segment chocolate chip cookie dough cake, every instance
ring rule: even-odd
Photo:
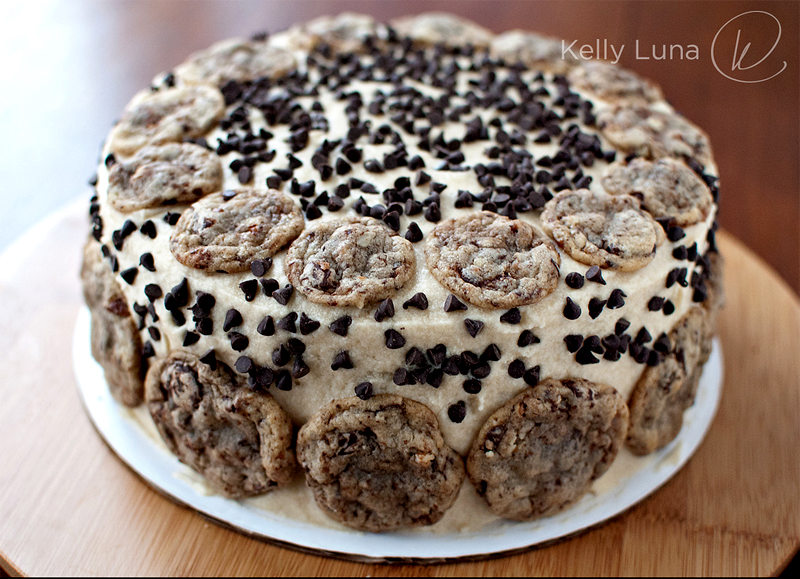
[[[658,86],[610,63],[562,59],[560,42],[521,30],[497,35],[451,15],[427,14],[383,24],[360,14],[314,20],[281,33],[222,42],[191,56],[134,97],[107,138],[99,169],[82,276],[92,319],[92,350],[117,401],[129,406],[145,404],[167,447],[221,495],[237,498],[276,491],[302,472],[319,508],[343,525],[375,532],[437,523],[465,485],[472,485],[495,515],[526,521],[565,510],[583,496],[622,451],[649,454],[674,439],[694,398],[722,298],[719,256],[715,248],[717,174],[707,136],[668,105]]]

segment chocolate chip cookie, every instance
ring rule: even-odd
[[[585,494],[593,481],[606,472],[625,440],[628,421],[628,410],[622,398],[613,387],[576,378],[559,380],[548,379],[523,392],[493,413],[477,434],[467,459],[467,470],[470,480],[495,514],[508,519],[524,521],[554,514],[570,506]]]
[[[232,498],[241,498],[265,493],[289,482],[296,465],[292,444],[293,426],[287,415],[269,394],[252,390],[224,364],[217,362],[214,369],[187,352],[173,351],[170,355],[156,362],[148,372],[145,386],[148,409],[165,443],[180,460],[201,474],[215,491]]]
[[[488,212],[482,212],[448,220],[436,226],[429,235],[425,248],[426,261],[430,271],[441,284],[456,295],[474,305],[490,308],[508,308],[537,302],[555,290],[559,277],[560,255],[551,241],[535,227],[525,222]]]
[[[317,504],[331,517],[352,528],[375,532],[427,525],[437,522],[453,504],[465,478],[462,458],[444,443],[436,418],[425,405],[396,395],[381,394],[364,401],[356,397],[335,400],[322,408],[302,427],[298,435],[298,459],[305,470],[307,484],[312,490]]]

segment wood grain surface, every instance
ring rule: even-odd
[[[800,4],[796,1],[719,1],[709,2],[618,0],[547,1],[509,0],[250,0],[235,1],[189,0],[41,0],[0,3],[0,46],[8,89],[0,92],[1,175],[0,249],[52,208],[68,202],[80,194],[95,165],[100,143],[132,94],[149,84],[154,75],[183,61],[189,53],[222,39],[266,29],[274,32],[316,16],[350,10],[368,13],[382,19],[429,10],[446,10],[472,18],[496,32],[517,28],[535,30],[584,45],[606,40],[615,46],[626,45],[620,63],[658,82],[676,108],[709,133],[721,174],[721,225],[768,262],[795,290],[800,291],[800,133]],[[781,36],[771,56],[747,74],[765,77],[786,63],[788,68],[767,82],[744,84],[727,79],[714,68],[710,52],[715,35],[730,18],[753,10],[772,13],[781,25]],[[776,24],[762,14],[760,19],[736,22],[742,31],[739,55],[748,43],[752,44],[743,65],[750,65],[767,52],[777,34]],[[698,46],[698,60],[637,58],[636,41],[642,58],[665,45]],[[721,38],[718,58],[729,68],[735,46],[734,25]]]
[[[769,575],[780,571],[800,544],[800,302],[786,284],[758,258],[727,234],[719,235],[719,245],[727,260],[726,282],[727,302],[719,327],[725,363],[722,404],[705,442],[687,465],[659,491],[626,513],[604,525],[554,545],[486,561],[417,566],[363,564],[298,552],[252,539],[209,522],[193,512],[176,505],[149,488],[108,449],[93,428],[80,403],[72,371],[71,338],[76,314],[82,302],[77,275],[81,246],[87,226],[84,207],[78,206],[39,225],[0,259],[0,345],[4,366],[0,382],[0,565],[13,574],[46,575],[338,575],[343,576],[422,575]]]

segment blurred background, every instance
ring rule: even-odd
[[[192,52],[221,39],[265,30],[274,32],[316,16],[349,10],[368,13],[382,19],[429,10],[445,10],[471,18],[496,32],[517,28],[529,29],[566,39],[576,51],[581,45],[626,45],[619,63],[659,83],[673,106],[709,133],[721,174],[721,225],[769,263],[797,293],[800,287],[800,79],[798,75],[800,14],[798,2],[571,1],[481,0],[422,1],[408,0],[317,1],[313,0],[37,0],[1,3],[0,11],[0,46],[5,78],[0,96],[0,175],[0,251],[44,215],[78,198],[89,199],[88,178],[93,174],[101,141],[131,96],[149,83],[157,72],[170,69]],[[697,48],[696,59],[690,59],[692,45]],[[740,69],[731,70],[739,55]]]

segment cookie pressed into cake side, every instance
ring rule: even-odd
[[[383,23],[357,13],[320,18],[279,33],[223,41],[190,56],[133,98],[105,142],[90,209],[92,223],[81,274],[92,319],[92,349],[118,402],[132,407],[144,403],[169,450],[204,477],[213,491],[234,499],[277,491],[301,470],[321,511],[349,527],[376,532],[436,523],[452,505],[463,484],[471,484],[496,516],[526,521],[571,508],[624,449],[640,456],[666,446],[680,431],[685,410],[693,404],[723,298],[721,261],[715,243],[718,179],[707,135],[672,109],[654,83],[606,62],[562,59],[558,41],[522,30],[497,34],[450,14],[430,13]]]

